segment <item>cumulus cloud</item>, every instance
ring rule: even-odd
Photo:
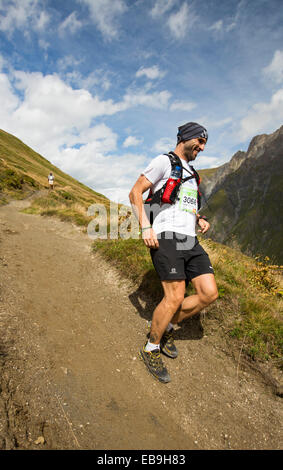
[[[90,142],[78,149],[74,148],[67,148],[58,153],[54,158],[54,163],[67,173],[103,194],[114,201],[129,205],[129,200],[128,195],[130,189],[143,170],[146,166],[146,159],[144,155],[127,153],[119,156],[112,153],[106,153],[104,148],[99,149],[96,142]]]
[[[163,78],[166,74],[166,72],[160,70],[158,66],[154,65],[154,66],[148,68],[142,67],[136,72],[136,77],[140,77],[145,76],[149,79],[152,80],[154,80],[158,78]]]
[[[9,74],[0,73],[0,127],[18,137],[57,166],[89,186],[113,199],[119,197],[119,202],[128,203],[128,192],[134,181],[146,165],[146,158],[142,155],[134,155],[127,152],[122,155],[117,154],[117,134],[104,124],[99,124],[96,119],[106,115],[112,115],[135,106],[144,106],[158,109],[167,107],[171,95],[166,91],[150,93],[143,90],[130,90],[118,103],[111,100],[104,100],[85,89],[74,89],[57,75],[44,75],[39,72],[30,73],[10,69]],[[125,149],[131,146],[138,145],[142,140],[130,135],[124,142]]]
[[[252,108],[250,112],[241,120],[240,125],[239,131],[237,132],[237,136],[240,140],[242,142],[260,133],[265,133],[274,131],[277,128],[282,125],[283,119],[283,88],[282,88],[272,95],[270,102],[264,103],[264,102],[255,104]]]
[[[137,137],[133,136],[128,136],[123,143],[123,147],[127,147],[136,146],[142,143],[142,139],[138,139]]]
[[[14,70],[11,83],[7,75],[2,74],[2,85],[3,101],[2,108],[13,110],[13,114],[6,117],[9,123],[13,123],[11,130],[20,131],[21,135],[29,136],[32,145],[44,145],[46,133],[48,133],[49,141],[55,140],[59,145],[63,145],[65,139],[70,139],[72,143],[83,130],[89,127],[95,118],[114,114],[136,106],[144,106],[158,109],[167,108],[171,94],[167,91],[149,93],[142,90],[129,90],[120,102],[115,102],[111,99],[103,100],[83,88],[75,89],[66,83],[57,75],[44,75],[39,72],[30,73]],[[22,100],[17,99],[18,91],[24,96]],[[6,123],[0,123],[5,127]],[[15,88],[13,91],[12,83]]]
[[[82,3],[88,6],[90,14],[91,19],[98,29],[102,34],[105,39],[112,40],[118,36],[119,28],[119,23],[118,18],[128,9],[124,0],[78,0]]]
[[[263,75],[268,79],[280,85],[283,81],[283,51],[277,50],[274,54],[273,58],[271,62],[268,66],[263,69]]]
[[[0,109],[0,119],[1,127],[5,129],[5,124],[9,118],[9,117],[16,109],[19,103],[19,99],[14,95],[12,87],[8,78],[6,74],[0,73],[0,100],[1,104]],[[1,66],[1,59],[0,64]]]

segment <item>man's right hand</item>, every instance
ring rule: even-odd
[[[148,248],[152,248],[155,249],[159,248],[159,243],[156,235],[153,229],[152,228],[148,228],[142,232],[142,237],[145,244]]]

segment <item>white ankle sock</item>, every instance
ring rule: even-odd
[[[174,328],[172,323],[169,322],[169,323],[166,329],[167,332],[172,331],[170,330]]]
[[[148,341],[144,348],[146,352],[147,350],[148,352],[153,350],[156,349],[160,349],[160,345],[158,344],[151,343],[152,342]]]

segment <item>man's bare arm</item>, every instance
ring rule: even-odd
[[[158,248],[159,244],[155,233],[152,228],[144,209],[143,197],[143,193],[150,189],[152,185],[150,181],[143,175],[141,175],[136,182],[129,194],[129,197],[134,213],[138,220],[142,230],[142,235],[145,245],[150,248]]]

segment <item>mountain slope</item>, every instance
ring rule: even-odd
[[[208,201],[208,206],[204,211],[210,215],[211,227],[210,235],[214,240],[228,245],[237,243],[242,251],[255,255],[262,254],[281,264],[283,263],[283,255],[281,247],[283,230],[283,209],[281,191],[283,180],[283,161],[282,157],[283,149],[283,126],[271,135],[260,135],[252,139],[247,152],[237,152],[230,162],[215,170],[210,178],[203,178],[203,191]]]
[[[26,196],[29,192],[33,192],[39,189],[48,188],[47,177],[51,170],[55,177],[55,187],[58,189],[68,188],[68,192],[72,195],[75,196],[80,203],[107,202],[108,198],[94,191],[60,170],[46,159],[26,145],[20,140],[14,136],[0,129],[0,204],[4,202],[12,196],[12,198],[21,198]]]

